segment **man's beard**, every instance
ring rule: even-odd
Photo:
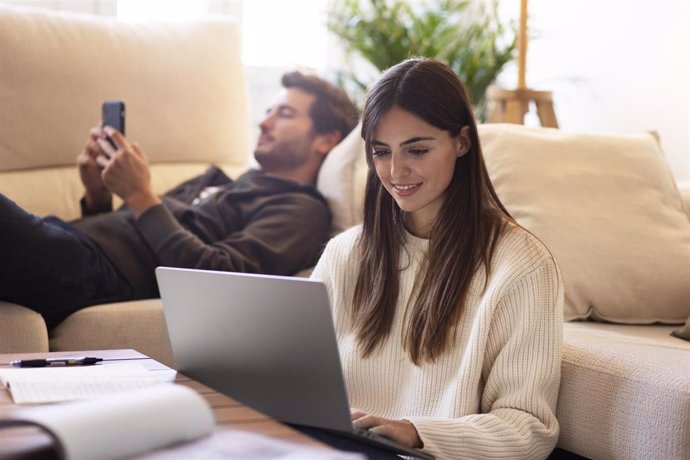
[[[309,153],[308,151],[310,143],[306,142],[291,142],[287,143],[284,142],[276,144],[267,151],[261,151],[260,147],[255,148],[254,157],[263,170],[270,172],[273,171],[279,171],[292,170],[306,163]]]

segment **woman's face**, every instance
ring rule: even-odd
[[[460,135],[453,137],[446,131],[439,129],[407,111],[394,107],[385,114],[376,127],[372,143],[374,168],[382,184],[405,213],[405,225],[410,232],[421,237],[427,237],[445,199],[445,193],[452,179],[457,158],[468,152],[470,145],[468,126],[462,128]]]

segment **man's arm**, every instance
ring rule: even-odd
[[[278,194],[250,211],[244,210],[252,217],[241,230],[225,235],[217,241],[206,242],[180,224],[152,190],[147,157],[136,144],[130,144],[121,134],[107,126],[104,131],[112,138],[118,147],[117,151],[103,138],[97,139],[98,145],[109,157],[98,157],[98,162],[103,168],[103,182],[110,191],[121,197],[133,212],[137,228],[157,257],[161,265],[212,270],[281,274],[288,275],[315,264],[322,248],[329,236],[330,216],[326,203],[313,196],[299,192]]]
[[[171,213],[162,205],[151,207],[136,222],[136,227],[160,261],[160,265],[213,270],[290,275],[315,264],[322,249],[329,237],[330,215],[325,202],[303,193],[276,195],[251,212],[251,217],[242,230],[229,233],[217,241],[206,243],[180,225]]]

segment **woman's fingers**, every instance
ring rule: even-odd
[[[369,430],[379,435],[392,439],[396,439],[395,429],[391,426],[387,424],[380,424],[369,428]]]
[[[392,420],[369,415],[361,411],[353,411],[352,414],[353,423],[357,428],[369,430],[377,434],[387,437],[407,446],[417,448],[422,447],[422,442],[416,429],[412,423],[406,420]]]
[[[377,426],[381,425],[386,420],[374,416],[362,413],[362,415],[355,419],[353,419],[353,422],[356,427],[363,429],[370,429]]]
[[[361,410],[353,409],[355,410],[351,410],[351,420],[354,421],[368,414]]]

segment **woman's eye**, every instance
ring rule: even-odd
[[[377,150],[373,150],[372,156],[375,157],[379,157],[384,156],[390,153],[390,151],[389,150],[381,149],[375,149]]]
[[[410,149],[408,152],[413,155],[417,156],[421,156],[429,152],[429,149],[427,148],[419,148],[417,149]]]

